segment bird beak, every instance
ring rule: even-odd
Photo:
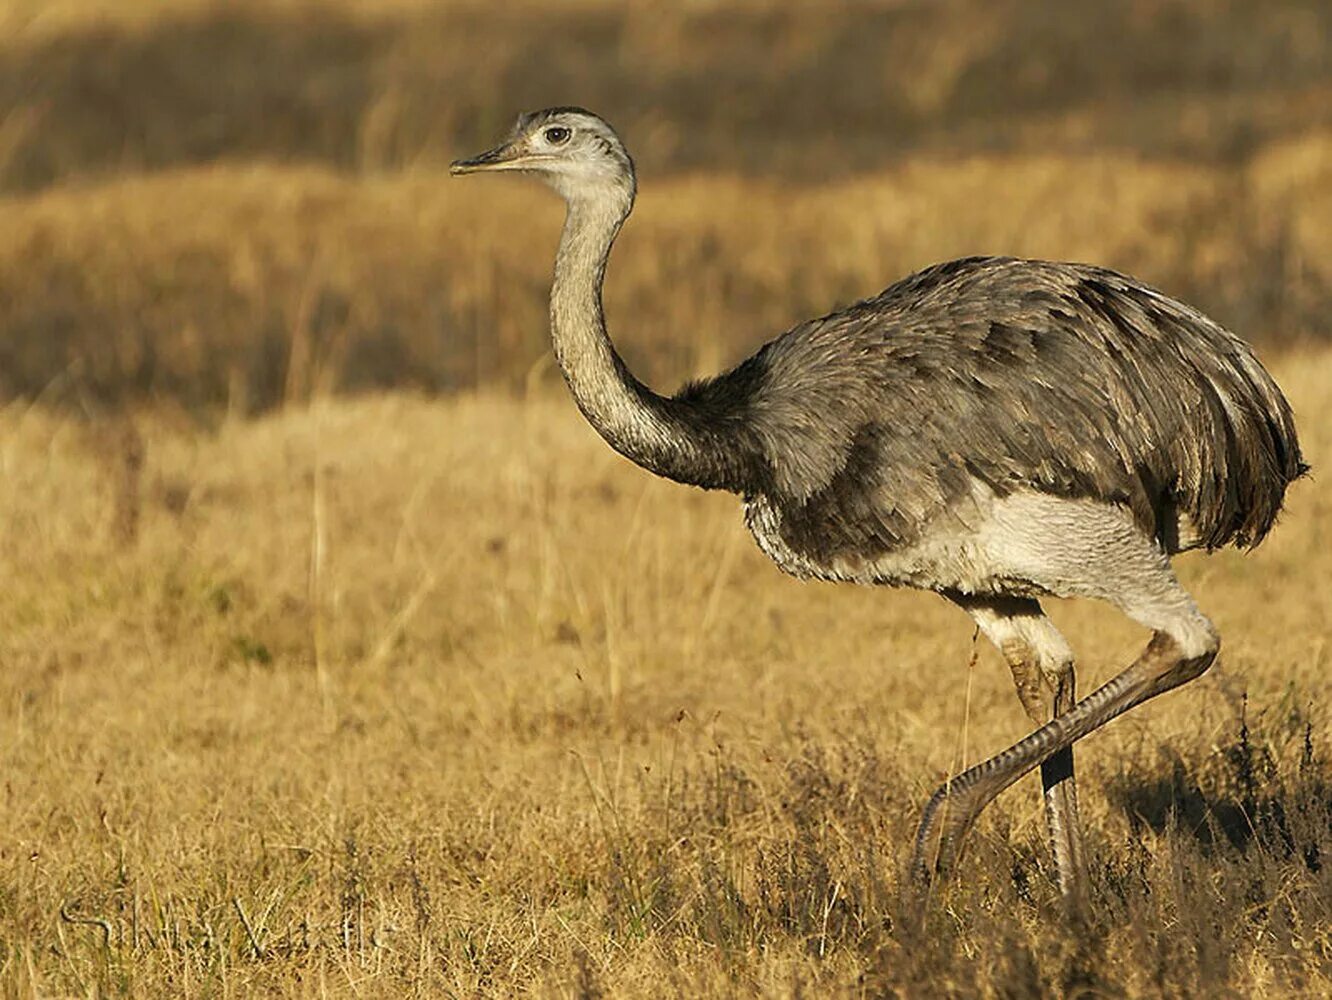
[[[511,142],[506,142],[495,148],[470,158],[454,161],[450,167],[450,174],[457,175],[486,171],[517,170],[525,168],[528,157]]]

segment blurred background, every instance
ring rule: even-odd
[[[628,361],[659,388],[725,364],[795,321],[871,294],[915,267],[965,253],[1004,253],[1094,261],[1128,271],[1202,308],[1265,350],[1332,336],[1332,6],[1324,0],[927,0],[790,4],[713,0],[674,4],[566,0],[513,4],[415,0],[6,0],[0,25],[0,396],[100,408],[155,402],[198,414],[253,413],[317,396],[401,386],[441,394],[480,385],[531,387],[556,378],[547,359],[546,298],[561,206],[532,183],[449,180],[447,162],[491,145],[520,110],[575,102],[614,122],[638,162],[642,198],[609,270],[608,315]]]

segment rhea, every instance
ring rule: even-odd
[[[1062,893],[1080,898],[1086,876],[1074,775],[1073,744],[1127,710],[1203,674],[1218,653],[1219,635],[1172,572],[1170,556],[1189,549],[1256,545],[1273,526],[1289,483],[1305,472],[1290,406],[1247,344],[1196,310],[1124,274],[1097,266],[998,257],[970,257],[928,267],[870,298],[788,330],[731,370],[663,397],[630,373],[608,336],[602,306],[602,283],[613,242],[634,205],[634,165],[615,131],[600,116],[565,106],[521,115],[508,138],[490,151],[452,164],[452,172],[515,171],[538,174],[566,200],[567,212],[556,259],[550,310],[554,354],[579,410],[614,450],[658,476],[743,497],[746,523],[761,549],[783,570],[800,578],[930,589],[965,610],[1010,666],[1021,704],[1037,728],[1024,740],[944,783],[923,811],[911,865],[921,881],[953,866],[969,826],[988,803],[1022,776],[1040,767],[1049,836]],[[1044,596],[1101,598],[1153,632],[1134,663],[1081,701],[1075,695],[1074,653],[1039,604]]]

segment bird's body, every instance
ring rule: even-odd
[[[1071,519],[1091,501],[1120,510],[1167,552],[1258,542],[1274,522],[1287,483],[1300,468],[1293,419],[1280,391],[1244,342],[1192,309],[1119,273],[1093,267],[1006,258],[968,258],[935,266],[896,283],[878,296],[798,327],[773,341],[734,371],[685,389],[675,400],[705,408],[712,425],[733,428],[732,452],[749,456],[730,488],[746,496],[746,521],[761,546],[784,570],[798,576],[979,594],[1064,595],[1056,581],[1005,561],[1005,511],[1031,507],[1031,493],[1064,500]]]
[[[568,212],[556,262],[551,308],[554,352],[580,410],[614,449],[659,476],[744,497],[746,524],[765,553],[792,575],[863,584],[901,585],[936,591],[966,610],[1008,661],[1022,704],[1038,727],[1026,740],[953,779],[936,793],[921,824],[912,867],[922,876],[952,860],[978,811],[1021,775],[1040,766],[1061,887],[1077,896],[1084,868],[1073,780],[1072,743],[1124,711],[1203,672],[1220,648],[1217,632],[1173,576],[1168,557],[1189,548],[1257,544],[1273,525],[1289,483],[1304,472],[1290,406],[1246,343],[1193,309],[1125,275],[1099,267],[997,257],[965,258],[922,270],[864,301],[789,330],[730,371],[662,397],[633,378],[608,339],[600,291],[611,246],[634,201],[633,164],[610,126],[582,109],[556,108],[521,117],[506,143],[453,169],[537,171],[566,198]],[[1073,653],[1039,606],[1044,595],[1103,598],[1154,631],[1152,642],[1134,664],[1083,701],[1075,700]]]

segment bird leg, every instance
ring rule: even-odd
[[[1143,653],[1131,666],[1071,708],[1014,745],[943,784],[929,801],[919,826],[911,867],[914,878],[927,884],[934,872],[947,872],[958,857],[965,834],[983,807],[1017,779],[1132,707],[1201,675],[1212,662],[1220,645],[1215,633],[1207,630],[1201,642],[1189,641],[1187,647],[1166,631],[1157,630]]]
[[[967,611],[1010,666],[1019,699],[1037,728],[1070,710],[1074,704],[1075,676],[1073,651],[1035,599],[1009,596],[987,596],[954,594],[949,597]],[[1061,891],[1072,904],[1080,894],[1085,872],[1074,776],[1073,748],[1059,751],[1041,765],[1043,793],[1048,833]]]
[[[1069,745],[1040,764],[1048,836],[1056,866],[1061,893],[1073,904],[1082,894],[1085,872],[1083,857],[1081,824],[1078,815],[1073,750]],[[1066,650],[1065,655],[1052,658],[1052,666],[1044,666],[1032,645],[1019,639],[1008,639],[1002,643],[1001,650],[1011,669],[1019,697],[1028,715],[1039,728],[1071,710],[1075,703],[1075,675],[1071,653],[1043,615],[1040,619],[1058,641],[1049,645]]]
[[[1086,876],[1082,829],[1078,812],[1077,793],[1074,772],[1073,748],[1070,746],[1055,753],[1040,766],[1048,832],[1056,864],[1061,893],[1075,907],[1084,895]],[[1075,678],[1070,662],[1067,674],[1053,683],[1052,719],[1068,713],[1075,705]]]

